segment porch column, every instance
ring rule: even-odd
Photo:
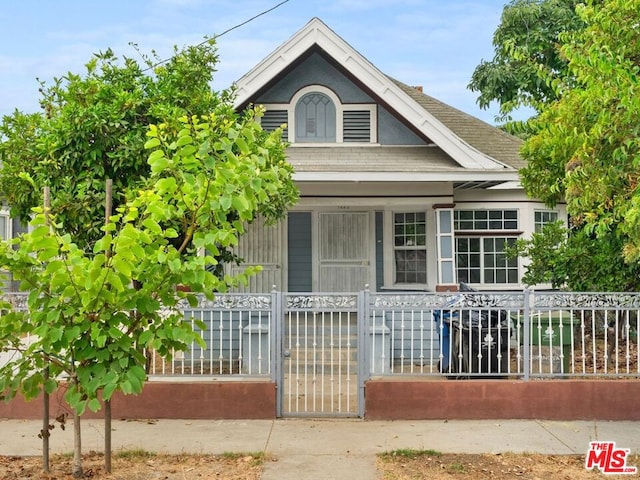
[[[433,206],[436,216],[436,233],[437,255],[437,280],[436,291],[456,291],[458,288],[456,276],[453,215],[454,204],[436,204]]]

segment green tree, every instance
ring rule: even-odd
[[[529,195],[543,199],[549,204],[566,199],[568,211],[576,228],[583,231],[586,238],[619,246],[608,259],[613,262],[622,255],[627,263],[618,275],[625,276],[638,275],[635,266],[640,258],[640,196],[638,192],[638,168],[640,164],[640,97],[637,92],[640,69],[640,0],[611,0],[601,4],[593,3],[576,9],[587,27],[561,36],[563,53],[567,59],[572,83],[557,82],[559,99],[547,107],[532,123],[537,133],[526,142],[523,153],[529,164],[522,172],[522,182]]]
[[[297,199],[290,166],[285,160],[280,130],[268,134],[261,129],[253,109],[236,115],[230,103],[222,101],[210,115],[172,118],[165,124],[151,125],[147,133],[149,176],[101,229],[101,234],[90,253],[76,244],[55,215],[41,210],[31,223],[32,230],[16,239],[0,243],[0,268],[11,272],[28,294],[27,311],[15,311],[7,302],[0,326],[0,350],[20,353],[0,369],[0,391],[7,400],[20,393],[30,400],[44,390],[49,393],[65,384],[65,398],[75,413],[74,477],[82,476],[80,418],[87,407],[95,411],[117,391],[132,395],[141,392],[146,379],[145,352],[150,349],[167,358],[173,350],[186,350],[193,341],[203,342],[176,307],[182,297],[195,304],[197,292],[210,297],[249,277],[251,269],[233,278],[216,276],[209,267],[216,267],[218,250],[236,245],[246,223],[260,212],[288,207]],[[189,285],[191,293],[184,293],[174,288],[177,283]],[[42,373],[46,366],[50,372],[48,380]]]
[[[482,60],[473,73],[468,87],[479,94],[477,101],[481,108],[488,108],[492,102],[498,102],[501,121],[511,121],[511,114],[522,107],[531,107],[537,113],[546,105],[557,99],[558,92],[552,85],[553,79],[559,78],[567,82],[571,75],[567,69],[567,63],[560,51],[559,35],[563,32],[581,30],[585,24],[574,11],[578,0],[513,0],[504,7],[500,23],[493,36],[494,56],[490,61]]]
[[[205,115],[215,110],[221,102],[229,101],[232,91],[215,92],[210,88],[218,58],[215,43],[211,40],[200,45],[174,50],[174,55],[165,63],[152,56],[143,56],[142,64],[130,58],[119,58],[110,50],[96,54],[87,64],[84,74],[69,73],[56,79],[49,85],[42,83],[40,88],[42,112],[28,115],[17,111],[12,115],[4,117],[0,129],[0,200],[11,208],[12,216],[28,223],[32,208],[42,204],[42,192],[45,185],[51,187],[51,209],[57,220],[80,247],[90,251],[94,242],[100,237],[104,218],[103,206],[106,178],[113,180],[114,206],[121,205],[129,188],[135,189],[149,171],[144,148],[146,130],[149,124],[158,124],[187,115]]]
[[[549,284],[556,288],[564,288],[574,291],[637,291],[640,287],[640,264],[626,264],[620,253],[623,245],[621,239],[612,233],[599,239],[583,230],[570,231],[561,223],[547,224],[541,232],[533,234],[531,238],[518,240],[513,248],[508,249],[507,255],[528,257],[530,261],[521,280],[527,285]]]

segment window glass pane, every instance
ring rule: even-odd
[[[495,257],[493,254],[489,254],[485,253],[484,258],[484,264],[485,268],[490,268],[495,266]]]
[[[453,263],[450,261],[445,261],[443,262],[442,263],[442,279],[443,283],[453,283],[454,279],[453,278]]]
[[[472,269],[474,270],[470,270],[470,279],[467,281],[470,283],[480,283],[481,281],[481,270],[479,269]]]
[[[511,220],[507,221],[505,221],[504,228],[504,229],[509,230],[516,230],[517,228],[517,221]]]
[[[440,219],[440,225],[441,233],[451,233],[451,211],[447,210],[441,210],[443,211],[439,211]]]
[[[295,106],[296,132],[295,142],[336,142],[336,110],[335,106],[329,97],[321,93],[314,92],[303,96]]]
[[[451,237],[446,236],[448,237],[442,237],[440,238],[441,248],[441,256],[444,258],[452,258],[453,256],[452,245],[452,241]]]
[[[517,269],[510,269],[508,272],[508,283],[518,283],[518,273]]]

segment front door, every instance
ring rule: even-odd
[[[369,242],[370,238],[369,225],[369,212],[320,212],[318,220],[317,249],[318,254],[317,291],[324,292],[354,292],[362,290],[370,281],[370,267]]]

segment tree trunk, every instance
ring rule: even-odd
[[[81,429],[80,420],[80,415],[74,411],[74,450],[72,470],[72,476],[75,478],[82,478],[84,475],[82,461]]]
[[[50,470],[49,447],[49,436],[50,438],[49,419],[50,414],[49,407],[49,394],[47,393],[45,387],[43,395],[43,424],[41,432],[42,439],[43,465],[43,470],[48,473]],[[44,375],[45,385],[49,378],[49,368],[45,367],[43,375]]]
[[[111,403],[109,399],[104,402],[104,414],[105,442],[104,440],[105,448],[105,469],[106,473],[111,473],[112,467],[112,451],[111,432],[112,420],[111,407]]]

